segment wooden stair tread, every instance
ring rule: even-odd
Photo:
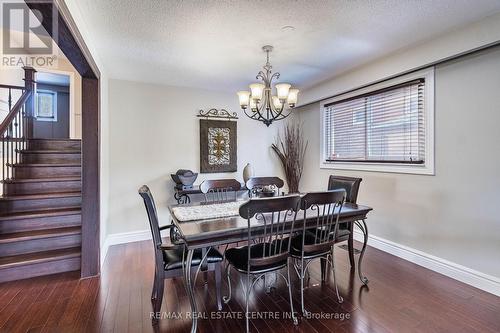
[[[11,256],[4,257],[0,257],[0,270],[3,269],[21,266],[54,261],[59,260],[80,257],[80,248],[76,247],[74,248],[64,249],[47,251]]]
[[[64,141],[77,142],[81,142],[81,139],[77,139],[63,138],[31,138],[33,139],[28,139],[28,141]]]
[[[66,150],[20,150],[19,152],[23,154],[81,154],[81,150],[73,149],[68,149]]]
[[[77,176],[75,177],[53,177],[37,178],[17,179],[12,179],[3,181],[3,183],[27,183],[48,182],[54,182],[75,181],[80,181],[81,177]]]
[[[48,238],[64,236],[80,234],[82,229],[78,226],[74,227],[67,227],[50,229],[40,230],[36,230],[20,232],[4,234],[0,235],[0,244],[15,242],[32,240]]]
[[[81,207],[68,207],[70,208],[50,209],[42,209],[34,211],[17,212],[13,213],[3,214],[0,215],[0,221],[5,220],[25,219],[32,218],[38,218],[58,216],[73,215],[81,214]]]
[[[81,192],[79,191],[75,191],[77,192],[68,192],[46,193],[36,194],[20,195],[16,195],[6,196],[0,197],[0,201],[17,200],[21,200],[42,199],[58,198],[67,197],[74,197],[81,196]]]
[[[12,167],[81,167],[81,163],[20,163],[16,164],[5,164]]]

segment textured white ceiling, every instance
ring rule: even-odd
[[[418,43],[500,11],[500,0],[439,0],[435,1],[417,0],[340,1],[302,0],[233,1],[227,0],[156,0],[94,0],[77,2],[104,64],[111,78],[233,91],[246,88],[266,61],[260,47],[268,43],[276,47],[270,58],[274,69],[281,72],[281,80],[303,88],[410,45]],[[288,25],[296,27],[294,31],[285,31],[281,28]]]

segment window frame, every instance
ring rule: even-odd
[[[58,120],[58,112],[57,103],[57,92],[55,91],[44,89],[39,89],[36,91],[35,98],[35,112],[34,117],[37,121],[52,122],[57,122]],[[52,99],[52,117],[50,117],[40,116],[38,112],[39,110],[39,94],[51,95]]]
[[[322,101],[320,107],[320,169],[328,169],[349,170],[412,174],[431,175],[435,175],[434,136],[434,113],[435,105],[434,101],[435,90],[434,79],[435,81],[434,66],[426,69],[403,75],[359,89]],[[417,79],[425,79],[424,95],[425,149],[425,155],[424,163],[416,164],[401,162],[378,162],[362,161],[358,162],[352,161],[327,161],[325,139],[326,128],[325,117],[326,105],[376,91]]]

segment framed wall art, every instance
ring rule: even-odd
[[[206,119],[200,119],[200,169],[201,173],[237,172],[237,124],[235,121]]]

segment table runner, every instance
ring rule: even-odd
[[[239,215],[239,207],[246,201],[233,201],[229,202],[192,206],[183,206],[173,207],[172,211],[175,216],[177,220],[182,222],[199,220],[217,218],[221,218],[235,216]]]

